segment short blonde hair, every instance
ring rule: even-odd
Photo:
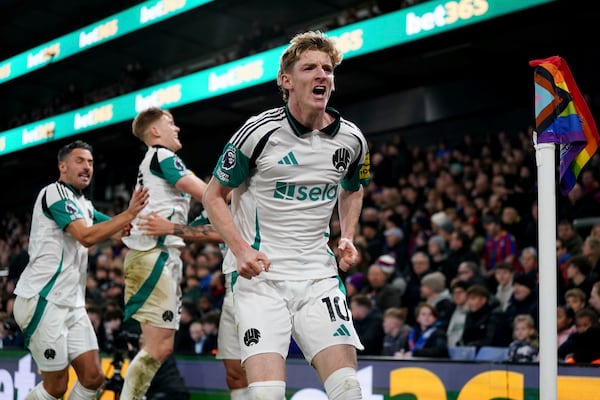
[[[393,318],[398,320],[405,321],[406,319],[406,312],[402,309],[398,307],[388,307],[390,308],[386,309],[383,315],[384,319],[387,318]]]
[[[532,316],[528,314],[520,314],[516,316],[515,317],[513,321],[513,329],[518,324],[522,323],[526,325],[530,330],[531,328],[531,333],[528,339],[535,340],[537,339],[539,335],[535,326],[535,322]],[[513,338],[515,338],[516,340],[516,338],[513,334]]]
[[[585,292],[582,289],[578,288],[572,288],[566,291],[564,296],[565,300],[569,298],[574,298],[579,300],[580,302],[585,303],[587,302],[587,296]]]
[[[290,41],[290,45],[282,54],[280,60],[280,66],[277,77],[277,84],[281,91],[284,102],[287,102],[290,92],[282,87],[282,75],[290,71],[290,70],[304,52],[310,50],[315,50],[322,51],[328,54],[331,59],[334,68],[340,64],[344,55],[338,48],[334,39],[328,37],[323,33],[319,31],[309,31],[295,35]]]
[[[157,107],[151,107],[140,112],[135,118],[132,123],[132,131],[133,135],[140,139],[141,141],[145,141],[148,129],[149,129],[150,125],[160,119],[164,115],[166,115],[173,119],[173,117],[169,110],[165,110]]]

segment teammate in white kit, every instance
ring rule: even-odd
[[[225,284],[226,290],[220,314],[217,351],[216,358],[222,360],[225,368],[227,385],[230,392],[230,400],[248,400],[248,384],[245,373],[241,367],[240,350],[237,328],[234,317],[232,292],[231,291],[231,282],[232,272],[225,275]],[[176,235],[184,239],[205,242],[218,242],[224,255],[227,250],[219,234],[214,230],[204,212],[188,225],[175,224],[154,213],[147,216],[142,216],[137,225],[145,234],[157,236],[164,235]]]
[[[122,239],[129,249],[125,259],[125,319],[132,318],[140,323],[144,341],[143,346],[131,362],[125,375],[121,398],[129,400],[138,400],[142,399],[161,364],[172,354],[175,334],[180,322],[182,262],[179,251],[185,244],[182,238],[173,235],[161,236],[148,236],[139,231],[134,220],[130,236]],[[194,175],[176,154],[182,147],[179,137],[179,131],[170,112],[153,106],[139,113],[132,123],[133,134],[148,146],[146,154],[139,167],[136,186],[149,188],[150,200],[144,215],[154,212],[178,224],[186,224],[188,216],[191,195],[200,201],[207,184]]]
[[[341,227],[339,268],[346,270],[357,261],[357,251],[352,242],[362,206],[363,186],[369,178],[369,158],[366,140],[360,130],[327,105],[334,88],[334,69],[341,61],[342,56],[334,41],[319,32],[307,32],[294,37],[282,55],[277,81],[282,91],[286,106],[269,110],[249,119],[233,136],[225,147],[204,195],[203,203],[212,224],[230,247],[223,264],[223,273],[234,272],[232,287],[242,359],[249,383],[250,398],[280,400],[285,398],[285,363],[292,335],[309,363],[315,367],[331,400],[350,400],[362,398],[356,372],[356,349],[362,346],[354,329],[335,255],[328,246],[329,223],[337,203]],[[230,210],[225,199],[234,187]]]
[[[19,279],[15,291],[17,295],[14,306],[15,319],[26,336],[26,343],[42,375],[42,381],[24,399],[61,399],[67,391],[69,364],[73,366],[78,378],[68,399],[96,399],[97,391],[105,381],[100,365],[97,338],[85,308],[85,294],[88,260],[88,247],[105,240],[118,233],[127,231],[130,223],[148,202],[147,189],[139,189],[134,192],[127,210],[111,218],[96,210],[91,202],[84,196],[83,191],[91,182],[93,174],[93,162],[92,147],[85,142],[75,141],[61,148],[58,153],[59,180],[43,188],[38,195],[33,210],[29,249],[30,260]]]

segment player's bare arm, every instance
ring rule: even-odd
[[[148,203],[149,193],[147,188],[141,187],[134,191],[131,198],[128,209],[115,216],[109,220],[90,226],[87,225],[84,220],[80,219],[73,221],[67,226],[66,231],[86,247],[93,245],[109,238],[116,233],[125,229],[138,214]]]
[[[209,224],[205,225],[193,226],[174,223],[154,212],[153,213],[139,217],[138,228],[146,235],[152,236],[175,235],[187,240],[198,241],[213,243],[219,243],[223,242],[222,238],[216,231],[213,226]]]
[[[353,192],[344,190],[341,190],[338,201],[339,201],[338,207],[340,218],[341,238],[338,244],[338,248],[340,252],[339,265],[340,269],[346,271],[358,262],[358,252],[353,243],[355,228],[358,223],[362,206],[363,190],[361,186],[361,189]]]
[[[195,175],[189,175],[183,177],[176,182],[175,187],[179,190],[189,194],[199,201],[202,201],[202,197],[207,187],[207,183]]]
[[[228,204],[228,200],[230,197],[231,188],[226,187],[213,177],[209,182],[203,198],[203,204],[208,214],[209,219],[227,244],[232,252],[236,257],[239,275],[247,279],[250,279],[264,271],[268,271],[270,267],[270,261],[265,254],[252,248],[243,238],[240,234],[234,223]]]

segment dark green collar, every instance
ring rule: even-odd
[[[79,198],[79,197],[83,196],[83,193],[71,185],[62,181],[59,180],[58,183],[59,183],[71,190],[75,195],[75,196]]]
[[[333,108],[327,106],[326,112],[333,116],[334,120],[332,123],[321,130],[320,131],[332,137],[334,137],[338,132],[340,128],[340,123],[341,117],[339,112]],[[288,121],[294,132],[298,137],[302,136],[302,135],[313,131],[313,130],[303,125],[296,119],[293,116],[290,112],[286,103],[285,107],[285,111]]]

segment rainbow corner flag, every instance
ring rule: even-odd
[[[539,143],[553,143],[560,144],[560,190],[563,195],[567,195],[575,185],[580,172],[597,150],[600,139],[594,120],[585,100],[578,88],[565,60],[558,56],[554,56],[541,60],[533,60],[528,63],[534,68],[535,98],[535,117]]]

